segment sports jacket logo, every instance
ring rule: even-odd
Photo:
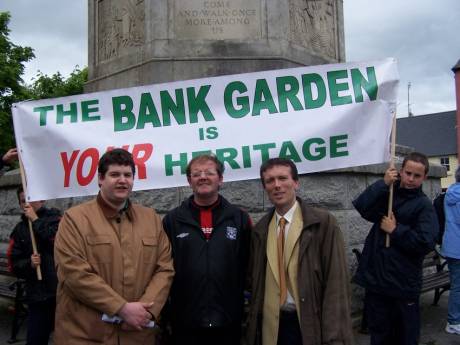
[[[231,240],[236,240],[237,236],[237,229],[233,227],[227,226],[226,233],[226,237]]]

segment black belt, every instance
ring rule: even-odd
[[[280,314],[281,313],[293,314],[296,313],[296,309],[294,308],[281,308],[280,310]]]
[[[289,309],[280,309],[280,314],[288,316],[292,315],[296,315],[297,313],[297,312],[294,308],[293,310]]]

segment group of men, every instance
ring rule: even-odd
[[[50,216],[50,234],[53,239],[58,285],[54,344],[154,344],[157,322],[167,321],[172,344],[230,344],[269,345],[352,344],[349,277],[344,240],[334,217],[326,210],[309,206],[297,196],[299,177],[295,164],[289,159],[273,158],[264,162],[259,171],[264,190],[274,207],[254,227],[248,214],[226,200],[219,192],[223,182],[224,165],[213,155],[197,156],[189,162],[186,173],[193,194],[161,220],[154,210],[131,202],[129,198],[134,183],[135,167],[131,154],[121,149],[114,149],[101,156],[98,169],[99,193],[96,198],[67,210],[60,221],[57,233],[54,222],[57,215]],[[400,183],[396,169],[388,169],[383,179],[370,186],[353,203],[364,218],[375,223],[367,238],[355,281],[366,288],[366,306],[371,334],[371,344],[416,344],[419,330],[418,307],[423,256],[433,248],[437,230],[437,223],[433,208],[421,188],[429,167],[425,156],[414,153],[405,158],[400,173]],[[35,280],[33,268],[44,264],[43,253],[39,262],[28,251],[28,280]],[[391,183],[395,185],[394,212],[388,217],[385,205]],[[37,237],[40,233],[40,222],[25,211],[31,204],[24,207],[25,216],[31,220]],[[243,320],[245,289],[250,293],[247,318]],[[392,242],[387,248],[384,239],[388,233]],[[31,340],[27,344],[47,344]]]

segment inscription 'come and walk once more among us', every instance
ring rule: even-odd
[[[175,37],[178,39],[247,39],[249,38],[256,39],[261,37],[260,8],[260,0],[175,0],[174,20],[175,24]]]

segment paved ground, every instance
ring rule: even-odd
[[[444,331],[446,324],[448,292],[444,293],[441,298],[438,306],[431,306],[434,292],[429,292],[422,295],[421,302],[421,320],[422,326],[421,333],[421,337],[419,345],[460,345],[460,335],[453,335],[449,334]],[[369,345],[369,336],[361,334],[356,331],[355,334],[355,341],[356,345]]]
[[[8,344],[6,340],[10,339],[11,333],[11,326],[12,314],[8,310],[8,306],[13,305],[12,301],[0,297],[0,345]],[[26,335],[25,328],[25,324],[24,324],[18,337],[19,340],[23,340],[14,344],[25,344],[25,339]]]
[[[425,293],[422,297],[421,301],[422,317],[422,331],[420,345],[460,345],[460,335],[453,335],[447,334],[444,330],[446,324],[447,306],[448,293],[443,294],[438,306],[431,306],[433,293]],[[7,310],[8,305],[12,302],[0,298],[0,345],[5,345],[10,337],[11,314]],[[355,341],[356,345],[369,345],[369,336],[361,334],[355,331]],[[19,335],[17,345],[25,345],[25,326],[24,324]]]

